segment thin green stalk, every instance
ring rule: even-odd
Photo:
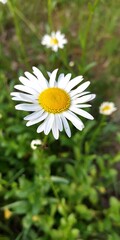
[[[89,15],[87,23],[85,32],[83,38],[84,36],[84,40],[82,45],[83,53],[82,57],[83,61],[83,64],[85,64],[86,59],[87,45],[89,39],[89,35],[91,27],[94,14],[96,7],[99,1],[100,0],[96,0],[93,5],[94,6],[90,5],[89,6]]]
[[[81,157],[81,151],[80,146],[77,146],[77,145],[73,147],[74,155],[76,161],[79,161]]]
[[[63,63],[67,70],[74,74],[74,73],[73,69],[69,66],[68,56],[66,50],[64,49],[63,51],[63,49],[59,51],[59,56],[62,63]],[[57,59],[58,57],[58,53],[56,57]],[[65,47],[66,47],[66,46],[65,45]]]
[[[26,57],[26,53],[22,39],[22,37],[21,28],[16,14],[14,5],[13,5],[11,1],[8,1],[8,6],[10,11],[13,16],[14,23],[17,37],[19,42],[21,53],[21,57],[25,59],[24,60],[26,64],[27,66],[28,64],[28,62]]]
[[[27,19],[25,17],[21,11],[19,11],[15,6],[14,8],[15,12],[19,17],[26,25],[30,30],[30,31],[34,33],[38,39],[40,39],[39,35],[37,33],[35,26]]]
[[[20,240],[23,235],[23,231],[21,232],[20,233],[16,238],[15,240]]]
[[[56,198],[58,201],[59,203],[60,201],[60,200],[57,192],[53,182],[51,178],[50,176],[50,178],[51,186],[54,194]]]
[[[99,124],[94,132],[92,137],[90,141],[89,148],[91,149],[94,144],[94,143],[99,135],[102,129],[106,122],[106,116],[103,115],[101,118],[101,120]]]
[[[52,21],[52,0],[48,0],[48,5],[47,3],[48,7],[48,22],[50,30],[52,30],[53,26]]]
[[[44,151],[47,147],[49,145],[47,144],[48,140],[48,135],[45,135],[42,141],[42,147],[41,152],[44,153]]]
[[[53,191],[54,195],[58,201],[58,204],[61,204],[61,199],[60,199],[54,184],[51,178],[52,177],[49,178],[51,185],[51,187]],[[65,210],[64,206],[62,206],[64,210],[64,216],[66,219],[67,220],[66,208]]]

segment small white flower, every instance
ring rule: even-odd
[[[21,76],[19,79],[22,84],[20,85],[15,85],[14,88],[23,92],[13,92],[10,94],[14,97],[11,99],[19,101],[26,102],[28,103],[22,103],[15,106],[16,110],[20,110],[33,112],[23,119],[28,121],[26,126],[30,126],[40,122],[39,128],[38,126],[37,131],[39,133],[43,131],[47,136],[51,130],[55,139],[59,139],[59,133],[65,129],[66,134],[71,138],[71,131],[69,125],[68,120],[72,122],[72,123],[77,129],[81,131],[84,127],[84,125],[80,118],[76,115],[79,115],[88,119],[92,120],[94,118],[90,114],[81,108],[86,108],[92,106],[89,104],[84,104],[90,101],[95,98],[95,94],[90,94],[90,92],[84,90],[89,86],[90,82],[88,81],[78,86],[77,85],[83,80],[83,76],[78,76],[72,79],[71,78],[71,74],[69,73],[65,76],[62,72],[58,77],[56,82],[56,76],[58,69],[54,70],[52,73],[48,72],[49,78],[49,83],[47,80],[39,69],[33,66],[33,71],[34,75],[28,72],[24,72],[26,77]]]
[[[36,140],[32,140],[30,145],[33,150],[34,150],[38,147],[37,146],[42,144],[42,141],[39,139],[34,139]]]
[[[7,0],[0,0],[1,3],[6,4],[7,2]]]
[[[58,51],[58,47],[59,48],[63,49],[64,48],[64,44],[68,43],[67,42],[67,39],[66,39],[64,34],[60,34],[62,33],[59,31],[55,32],[52,32],[51,35],[45,34],[47,35],[44,35],[42,39],[41,44],[47,46],[45,47],[50,48],[54,51],[56,52]]]
[[[75,65],[74,61],[70,61],[69,64],[70,67],[73,67]]]
[[[100,114],[106,115],[110,115],[115,111],[118,109],[116,108],[114,103],[112,102],[104,102],[100,105],[99,110]]]

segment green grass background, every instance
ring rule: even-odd
[[[119,1],[91,0],[92,1],[82,0],[69,1],[67,0],[25,0],[10,0],[4,5],[0,2],[0,112],[3,116],[0,120],[0,240],[104,240],[120,240],[120,130],[119,126],[120,116],[119,108],[120,104],[119,94],[120,88],[119,59],[120,32],[119,29],[119,13],[120,5]],[[32,66],[37,66],[46,76],[46,71],[52,71],[56,68],[59,68],[59,73],[66,73],[71,72],[73,77],[79,75],[83,74],[85,79],[91,81],[91,91],[97,94],[96,98],[93,102],[91,111],[96,120],[93,121],[83,120],[86,126],[83,132],[79,132],[71,126],[72,132],[72,136],[69,140],[63,131],[58,141],[54,140],[50,133],[45,144],[35,150],[31,149],[30,144],[33,139],[40,139],[45,142],[44,134],[36,134],[36,126],[27,128],[23,119],[25,113],[14,109],[15,103],[11,100],[10,93],[13,89],[14,85],[18,83],[18,77],[26,71],[31,71]],[[41,45],[41,39],[45,33],[49,33],[54,30],[61,30],[66,36],[68,43],[64,49],[55,53]],[[99,114],[99,105],[105,101],[114,101],[118,109],[112,116],[106,118]],[[12,214],[10,218],[6,219],[4,213],[6,208],[10,210]],[[74,67],[69,66],[70,61],[74,61]]]

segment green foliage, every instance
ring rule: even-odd
[[[118,73],[118,65],[119,61],[118,52],[119,39],[118,35],[119,1],[111,1],[108,3],[103,0],[84,1],[50,0],[46,1],[36,0],[31,2],[27,1],[9,0],[5,6],[0,3],[0,32],[1,36],[0,57],[0,87],[1,91],[0,98],[0,240],[88,240],[92,239],[99,240],[118,240],[120,236],[120,184],[119,180],[120,156],[119,146],[120,140],[120,131],[118,123],[119,117],[105,117],[99,114],[99,104],[106,100],[110,101],[115,100],[119,92]],[[64,132],[62,132],[58,141],[55,141],[51,135],[46,139],[43,134],[37,135],[35,126],[27,128],[23,119],[26,113],[16,111],[9,92],[13,91],[13,87],[18,81],[18,77],[26,70],[31,71],[33,65],[38,66],[44,72],[47,70],[51,71],[57,67],[61,69],[60,71],[66,73],[70,72],[75,76],[81,74],[92,81],[92,91],[97,93],[97,98],[93,104],[93,114],[95,117],[95,121],[84,121],[85,125],[85,129],[81,132],[79,132],[71,126],[72,132],[72,136],[70,139],[66,137]],[[50,52],[51,50],[43,48],[40,43],[42,37],[46,31],[61,29],[67,35],[68,43],[65,48],[57,53]],[[38,138],[42,140],[42,145],[38,146],[36,150],[31,149],[31,141]],[[74,62],[74,66],[69,65],[70,60]]]

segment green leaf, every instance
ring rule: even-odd
[[[69,180],[62,177],[55,176],[51,176],[51,180],[56,183],[58,183],[69,184]]]

